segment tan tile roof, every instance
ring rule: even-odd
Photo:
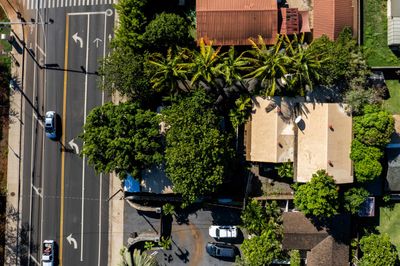
[[[352,162],[349,156],[352,139],[352,118],[345,112],[344,107],[339,104],[330,103],[320,104],[307,103],[303,105],[309,112],[302,116],[305,126],[303,129],[299,128],[297,135],[297,149],[298,151],[296,163],[297,182],[306,182],[310,181],[312,174],[321,169],[325,169],[328,173],[334,177],[336,184],[353,183]]]
[[[271,100],[267,100],[260,97],[256,97],[256,104],[253,105],[253,112],[251,116],[251,129],[249,141],[251,142],[246,145],[250,148],[250,152],[248,160],[259,162],[271,162],[275,163],[282,162],[293,161],[294,135],[293,124],[285,121],[279,116],[277,107],[267,111],[268,107],[275,103]]]
[[[283,101],[278,96],[272,100],[256,97],[250,121],[246,126],[245,139],[247,161],[277,163],[291,161],[295,163],[296,182],[308,182],[317,170],[324,169],[331,175],[338,184],[353,182],[353,175],[352,162],[349,158],[352,139],[352,118],[345,111],[345,106],[340,104],[332,103],[317,104],[300,102],[300,106],[303,110],[302,121],[304,128],[300,126],[295,126],[291,119],[283,119],[277,107],[274,107],[274,102],[280,102],[280,112],[286,113],[285,101],[300,101],[300,99],[287,100]]]
[[[267,44],[274,44],[278,30],[278,9],[276,0],[196,0],[197,36],[198,39],[203,38],[207,41],[213,41],[213,45],[249,45],[249,38],[257,39],[260,34]]]

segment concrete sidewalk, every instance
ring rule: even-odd
[[[24,108],[21,94],[17,92],[11,92],[10,99],[10,109],[17,113],[9,116],[8,152],[7,185],[7,204],[6,206],[7,212],[5,242],[6,242],[5,253],[5,265],[19,265],[19,259],[20,249],[18,245],[20,239],[18,233],[21,228],[18,228],[21,215],[19,206],[21,197],[20,188],[22,188],[21,179],[22,173],[21,162],[23,158],[21,140],[23,137],[22,123]],[[10,21],[19,21],[16,11],[21,10],[17,1],[0,0],[0,3]],[[11,53],[21,66],[19,67],[13,62],[11,72],[12,76],[16,78],[20,85],[22,77],[23,56],[19,54],[13,49]],[[21,40],[24,40],[22,25],[13,25],[12,29]]]

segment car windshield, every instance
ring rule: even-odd
[[[52,249],[52,245],[48,243],[46,243],[44,244],[43,253],[45,255],[51,255]]]

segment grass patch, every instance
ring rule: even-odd
[[[380,233],[387,233],[390,237],[391,241],[396,247],[399,252],[400,250],[400,222],[399,224],[400,218],[400,204],[394,204],[393,207],[381,207],[380,210],[380,219],[379,226],[376,228],[378,229]]]
[[[387,41],[387,1],[379,0],[364,0],[364,47],[367,57],[367,61],[370,66],[391,66],[400,65],[400,61],[396,54],[395,56],[388,46]]]
[[[398,80],[386,80],[386,83],[390,93],[390,98],[384,101],[383,106],[389,113],[394,114],[400,114],[400,84]]]

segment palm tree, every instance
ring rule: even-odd
[[[322,61],[320,59],[322,54],[316,54],[314,50],[308,49],[308,46],[304,42],[304,33],[299,40],[296,34],[292,41],[286,35],[285,37],[286,53],[288,54],[290,62],[288,69],[289,74],[290,72],[289,87],[293,93],[303,96],[307,90],[313,90],[314,84],[320,80],[321,78],[320,74]]]
[[[256,78],[260,80],[262,86],[266,89],[265,94],[269,96],[273,96],[278,88],[278,79],[282,79],[285,80],[285,76],[288,72],[287,67],[289,60],[285,53],[284,49],[282,49],[283,40],[282,36],[279,36],[275,45],[271,48],[267,48],[266,44],[261,36],[258,37],[258,44],[251,39],[249,39],[252,45],[253,49],[252,53],[255,59],[250,62],[254,62],[253,66],[253,71],[244,77]]]
[[[198,82],[202,81],[211,84],[214,80],[216,76],[215,72],[215,68],[220,61],[220,55],[219,55],[221,47],[220,47],[215,50],[212,46],[212,42],[207,46],[202,37],[199,43],[199,51],[195,50],[191,51],[192,50],[185,49],[187,63],[184,64],[184,70],[191,72],[191,86],[198,84]]]
[[[250,64],[253,59],[251,57],[247,57],[246,54],[248,51],[243,52],[237,57],[233,46],[231,46],[228,52],[221,54],[221,59],[217,66],[216,66],[214,70],[217,76],[222,76],[227,84],[231,86],[234,81],[242,81],[242,73],[246,71],[248,72],[251,68]]]
[[[183,66],[181,53],[173,54],[171,49],[169,49],[165,57],[159,53],[155,53],[150,56],[149,62],[154,68],[154,73],[150,81],[152,84],[153,89],[160,91],[168,89],[170,94],[175,95],[181,92],[186,92],[190,90],[186,74],[187,72]]]
[[[117,265],[122,266],[157,266],[158,264],[154,257],[144,252],[142,253],[138,250],[134,250],[133,254],[130,253],[128,249],[124,246],[120,251],[121,258],[121,262]]]

